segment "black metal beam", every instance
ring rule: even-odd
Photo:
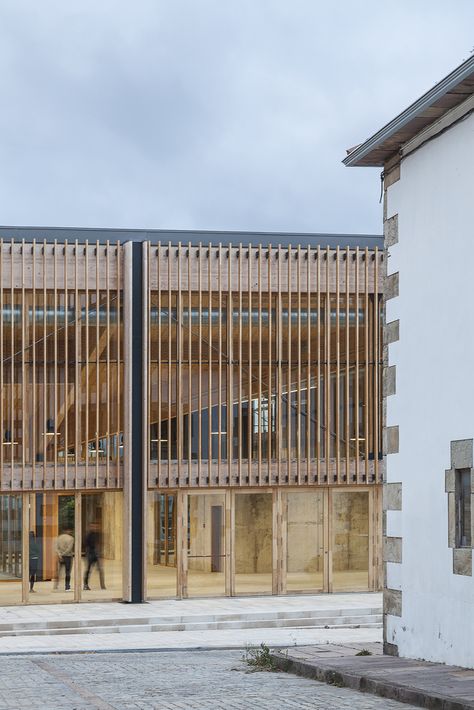
[[[131,351],[132,367],[132,402],[131,406],[132,414],[131,430],[132,446],[131,509],[131,603],[139,603],[144,600],[143,537],[143,503],[144,499],[143,480],[143,399],[145,395],[143,373],[143,350],[145,346],[143,328],[143,248],[140,242],[132,243],[132,347]]]

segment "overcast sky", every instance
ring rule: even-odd
[[[231,229],[373,233],[381,230],[379,169],[344,168],[341,163],[346,148],[361,142],[469,56],[474,46],[474,0],[399,0],[391,3],[369,0],[129,0],[0,0],[0,225]]]

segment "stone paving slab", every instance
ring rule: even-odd
[[[195,651],[162,653],[82,654],[66,656],[44,655],[40,656],[0,658],[0,710],[253,710],[406,710],[410,710],[410,706],[375,696],[370,696],[345,688],[339,688],[281,672],[249,672],[249,667],[242,659],[242,651]]]
[[[381,643],[371,644],[358,641],[342,645],[331,644],[276,650],[272,655],[279,668],[313,679],[347,687],[364,692],[434,710],[470,710],[474,708],[474,670],[423,661],[383,655]],[[360,656],[356,655],[363,649],[370,651],[371,655]]]
[[[152,600],[142,604],[127,604],[116,602],[100,602],[68,603],[36,605],[1,606],[0,596],[0,624],[10,625],[16,623],[43,623],[73,620],[90,621],[108,619],[112,620],[124,618],[139,619],[159,616],[163,617],[183,615],[204,616],[219,614],[235,614],[263,612],[279,612],[286,613],[291,610],[300,611],[319,609],[330,612],[340,609],[382,609],[382,594],[376,593],[349,593],[308,595],[304,594],[283,596],[263,596],[197,599],[174,599]]]

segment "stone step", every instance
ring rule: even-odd
[[[298,620],[302,618],[311,619],[323,626],[327,623],[327,619],[333,619],[335,624],[342,618],[346,618],[381,615],[383,610],[379,607],[370,608],[330,609],[306,609],[271,611],[253,610],[242,613],[186,614],[165,614],[158,616],[137,616],[100,618],[86,617],[86,610],[83,606],[84,616],[78,618],[74,616],[62,620],[52,619],[15,621],[6,623],[0,623],[0,636],[23,630],[60,630],[66,628],[91,628],[97,626],[103,627],[155,625],[166,624],[181,625],[201,623],[208,624],[219,622],[236,622],[240,625],[247,621],[253,624],[257,621],[272,622]]]
[[[268,615],[258,613],[241,615],[247,618],[235,618],[231,620],[225,617],[230,615],[215,616],[212,620],[203,621],[190,617],[185,621],[175,618],[150,620],[146,619],[126,619],[124,623],[117,619],[114,624],[109,619],[104,625],[103,620],[82,620],[75,623],[66,621],[58,622],[54,625],[46,622],[39,626],[41,622],[18,624],[13,624],[16,628],[0,630],[0,637],[25,636],[40,636],[86,634],[139,633],[173,631],[201,631],[231,629],[262,628],[370,628],[380,628],[382,621],[381,613],[344,615],[338,614],[325,617],[301,612],[299,616],[292,615],[287,617],[261,618]]]

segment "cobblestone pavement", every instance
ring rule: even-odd
[[[278,708],[324,710],[410,710],[412,706],[320,683],[285,673],[249,672],[240,651],[188,651],[184,652],[144,652],[60,655],[13,656],[0,658],[0,710],[189,710],[222,709],[245,710]]]

